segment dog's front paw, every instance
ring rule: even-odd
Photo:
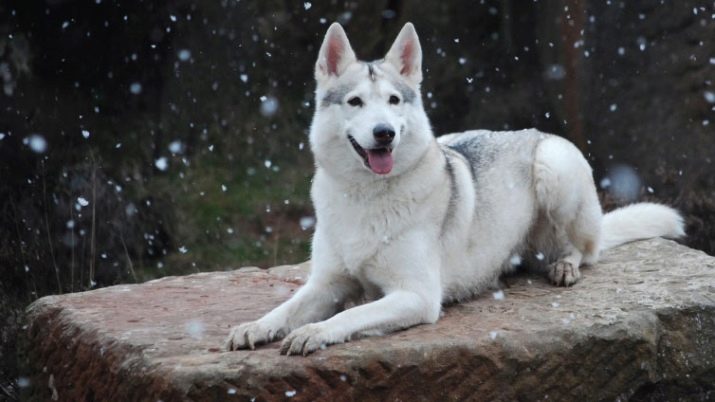
[[[559,286],[571,286],[579,280],[581,276],[579,268],[570,262],[565,260],[559,260],[549,266],[549,278],[554,285]]]
[[[254,350],[256,345],[267,343],[279,338],[283,336],[283,331],[275,326],[262,322],[260,320],[241,324],[232,328],[224,344],[224,349],[230,351],[249,348]]]
[[[337,339],[330,334],[323,323],[315,323],[305,325],[291,332],[284,340],[281,346],[280,353],[287,355],[301,355],[305,356],[313,352],[319,348],[342,341]]]

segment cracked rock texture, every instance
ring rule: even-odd
[[[220,346],[231,325],[255,319],[289,297],[304,282],[309,268],[307,264],[262,270],[254,268],[165,278],[138,285],[121,285],[83,293],[42,298],[29,307],[22,359],[30,386],[24,389],[26,399],[74,401],[113,400],[119,401],[316,400],[372,400],[376,401],[465,400],[711,400],[715,399],[715,258],[666,240],[656,239],[626,245],[607,252],[597,266],[583,270],[583,280],[572,288],[554,288],[542,277],[525,274],[510,278],[503,299],[488,293],[470,302],[447,307],[437,325],[423,325],[386,336],[363,339],[321,350],[307,357],[280,357],[277,342],[252,351],[224,352]]]

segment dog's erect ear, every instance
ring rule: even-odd
[[[327,79],[331,76],[340,76],[345,70],[347,66],[356,60],[355,54],[351,47],[346,34],[341,25],[337,23],[333,23],[328,29],[321,47],[315,69],[315,77],[318,82]]]
[[[421,68],[422,54],[420,43],[413,24],[408,22],[404,26],[398,35],[395,41],[386,55],[385,60],[394,65],[397,70],[404,76],[415,84],[419,84],[422,80],[422,72]]]

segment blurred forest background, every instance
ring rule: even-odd
[[[314,106],[313,67],[324,32],[333,20],[343,24],[360,59],[381,59],[404,22],[413,21],[421,38],[425,58],[424,103],[437,134],[476,128],[500,130],[534,127],[570,138],[589,158],[607,208],[644,198],[677,205],[688,218],[688,245],[715,254],[715,84],[715,2],[686,0],[473,0],[421,2],[413,0],[359,1],[187,0],[8,0],[0,2],[0,363],[0,399],[12,397],[16,385],[15,341],[25,305],[39,297],[198,271],[295,263],[307,259],[314,218],[308,196],[313,164],[307,144],[307,133]]]

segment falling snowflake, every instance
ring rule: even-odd
[[[275,97],[271,96],[261,96],[260,101],[261,99],[260,112],[263,116],[268,117],[273,116],[277,111],[279,107],[278,101]]]
[[[191,51],[187,49],[181,49],[177,54],[178,59],[183,62],[184,62],[188,61],[191,57]]]
[[[647,40],[643,37],[638,37],[637,39],[637,43],[640,51],[645,51],[647,44]]]
[[[141,83],[137,82],[135,82],[130,85],[129,89],[132,94],[137,95],[141,93],[142,91],[142,87]]]
[[[565,78],[566,74],[566,69],[563,65],[559,64],[552,64],[548,66],[545,72],[546,78],[550,80],[561,80]]]
[[[602,189],[606,189],[610,187],[611,186],[611,182],[610,178],[606,177],[601,180],[599,184]]]
[[[17,386],[20,388],[26,388],[30,386],[30,379],[26,377],[19,377],[17,380]]]
[[[160,170],[162,171],[166,171],[168,168],[168,161],[166,157],[159,157],[155,162],[155,167]]]
[[[40,153],[44,153],[47,149],[47,142],[43,136],[39,134],[33,134],[23,139],[23,143],[28,146],[33,152]]]
[[[183,143],[179,140],[173,140],[168,146],[169,151],[173,154],[181,154],[183,151]]]
[[[520,256],[519,255],[515,255],[510,258],[510,264],[513,266],[518,266],[521,264],[522,260]]]
[[[314,217],[312,216],[303,216],[302,218],[301,216],[299,223],[302,230],[307,230],[313,227],[316,221]]]
[[[194,319],[187,322],[184,327],[185,331],[188,335],[194,339],[199,339],[203,338],[205,330],[205,325],[202,321]]]

